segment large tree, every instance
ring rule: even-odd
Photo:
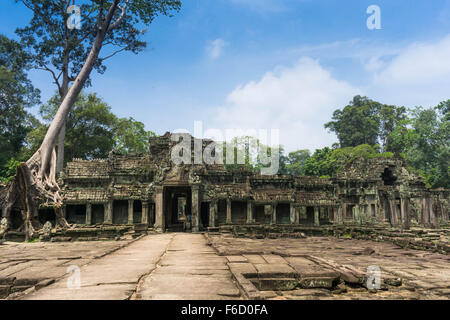
[[[380,107],[379,103],[371,100],[366,97],[355,96],[348,106],[334,112],[332,117],[333,121],[325,124],[325,128],[335,133],[337,136],[340,143],[340,147],[354,147],[362,144],[377,145],[380,123],[377,114]]]
[[[372,146],[380,144],[384,152],[394,151],[391,143],[390,134],[394,131],[395,127],[401,123],[406,117],[406,108],[392,105],[387,105],[371,100],[367,97],[355,96],[352,102],[341,110],[336,110],[333,114],[332,121],[325,124],[325,128],[337,135],[340,148],[351,147],[355,147],[363,144],[367,144]]]
[[[33,87],[26,73],[29,66],[29,60],[19,43],[18,43],[0,34],[0,151],[0,181],[6,182],[10,177],[12,170],[17,160],[20,150],[23,146],[25,137],[35,124],[37,120],[25,109],[39,102],[39,91]]]
[[[450,99],[433,108],[425,109],[421,107],[417,107],[410,111],[410,115],[407,119],[403,121],[401,126],[397,126],[390,136],[394,148],[399,151],[405,154],[411,168],[416,170],[424,176],[428,185],[432,187],[439,187],[450,188],[449,164],[450,154]]]
[[[173,0],[121,0],[117,1],[97,0],[87,1],[75,0],[14,0],[22,3],[34,13],[28,26],[16,29],[16,33],[20,37],[22,45],[26,48],[35,68],[43,70],[50,74],[57,88],[62,102],[69,91],[70,86],[77,78],[91,53],[97,55],[90,63],[90,67],[103,74],[106,70],[105,61],[122,51],[140,52],[146,47],[146,43],[140,39],[145,30],[137,26],[150,24],[154,17],[160,13],[167,14],[173,9],[178,9],[180,5],[179,1]],[[65,121],[59,131],[56,164],[56,173],[62,170],[64,157]],[[79,21],[68,22],[72,17],[74,4],[79,5],[81,17]],[[89,71],[84,75],[83,86],[90,85]],[[101,47],[106,47],[104,56],[98,56]],[[98,46],[97,54],[93,50]]]
[[[298,150],[288,154],[286,167],[287,173],[295,175],[304,175],[305,173],[305,165],[306,161],[310,158],[310,151],[308,150]]]
[[[3,210],[7,210],[15,203],[20,203],[24,213],[26,240],[35,233],[30,220],[37,215],[37,211],[40,205],[53,205],[56,209],[58,224],[64,227],[68,226],[59,209],[62,203],[59,186],[56,181],[56,156],[55,147],[58,135],[63,127],[69,112],[84,86],[88,83],[91,72],[95,68],[99,68],[104,58],[100,57],[100,52],[105,45],[122,46],[119,50],[131,50],[135,45],[139,47],[139,37],[142,33],[143,28],[151,24],[154,18],[160,14],[168,15],[175,10],[179,10],[182,3],[178,0],[94,0],[81,2],[82,20],[82,26],[81,30],[72,29],[70,33],[76,34],[80,31],[78,36],[71,39],[74,48],[73,55],[79,55],[83,57],[80,62],[75,64],[68,74],[73,81],[64,97],[39,149],[26,163],[22,163],[18,168],[16,176],[6,189],[6,194],[2,196],[3,200]],[[30,39],[30,46],[41,56],[45,57],[47,51],[53,51],[53,46],[59,45],[66,33],[67,9],[74,1],[66,0],[15,0],[22,3],[33,11],[34,16],[29,25],[22,33],[24,38]],[[51,58],[43,61],[42,68],[48,67],[47,63],[64,64],[65,60]],[[61,76],[55,73],[54,80]],[[54,41],[45,42],[46,38]],[[46,45],[39,45],[43,40]],[[116,51],[108,54],[113,56]]]

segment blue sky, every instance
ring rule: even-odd
[[[450,97],[450,0],[345,0],[184,0],[182,11],[171,18],[161,17],[156,19],[145,36],[149,48],[138,55],[127,53],[115,57],[107,63],[108,69],[104,75],[93,75],[93,86],[86,90],[96,92],[111,106],[114,113],[122,117],[132,117],[145,123],[147,129],[162,134],[167,131],[183,128],[193,132],[194,120],[202,120],[204,128],[280,129],[280,141],[289,151],[304,148],[313,149],[331,145],[337,139],[323,128],[323,124],[329,121],[334,110],[343,107],[358,93],[385,103],[403,105],[410,107],[417,105],[431,106]],[[22,5],[10,0],[2,0],[0,6],[0,32],[14,38],[15,27],[26,25],[32,14]],[[49,75],[42,70],[29,74],[35,86],[42,90],[43,102],[56,91]],[[378,5],[381,10],[381,30],[368,30],[366,22],[370,15],[365,12],[370,5]]]

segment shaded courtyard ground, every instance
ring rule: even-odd
[[[152,234],[135,239],[117,241],[20,243],[7,242],[0,246],[0,297],[11,299],[137,299],[216,299],[448,299],[450,295],[450,256],[442,254],[412,249],[403,249],[391,243],[329,237],[310,237],[303,239],[258,239],[234,238],[228,234],[205,234],[166,233],[162,234]],[[381,290],[367,290],[368,266],[378,267],[381,272]],[[78,274],[80,282],[78,287],[76,282]]]

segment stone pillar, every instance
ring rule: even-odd
[[[273,202],[272,205],[272,224],[277,224],[277,202]]]
[[[146,201],[142,201],[142,212],[141,223],[144,224],[149,224],[148,217],[149,203]]]
[[[128,200],[128,224],[131,225],[134,223],[134,219],[133,215],[134,211],[134,200]]]
[[[314,225],[316,226],[320,226],[320,219],[319,214],[320,210],[319,210],[320,208],[316,206],[314,208]]]
[[[86,206],[86,225],[91,225],[92,223],[92,205],[91,203],[87,203]]]
[[[165,220],[163,204],[164,200],[163,193],[163,188],[161,187],[156,190],[155,197],[155,228],[160,231],[164,231],[165,229]]]
[[[449,220],[448,207],[443,204],[445,203],[441,202],[441,209],[443,220],[446,222],[450,221]]]
[[[396,201],[395,199],[390,199],[389,201],[390,213],[390,217],[391,225],[395,227],[398,226],[398,213]]]
[[[361,224],[361,220],[360,205],[358,204],[353,207],[353,221],[359,224]]]
[[[401,198],[401,214],[402,226],[404,229],[408,229],[410,228],[409,217],[409,199],[407,198]]]
[[[248,224],[252,224],[254,220],[253,207],[254,209],[253,202],[254,201],[248,200],[247,203],[247,219],[246,223]]]
[[[226,201],[227,210],[226,211],[226,224],[232,224],[232,218],[231,203],[231,199],[228,198]]]
[[[200,228],[200,221],[199,223],[200,217],[200,201],[199,196],[200,198],[199,191],[199,186],[192,186],[192,231],[195,232],[199,232]]]
[[[112,224],[113,222],[113,200],[109,200],[104,206],[104,224]]]
[[[429,200],[428,201],[429,216],[431,227],[434,229],[438,229],[439,227],[439,223],[438,218],[435,211],[434,212],[433,202],[433,198],[431,197],[427,199]]]
[[[213,200],[210,202],[209,213],[209,221],[210,227],[216,227],[216,222],[215,224],[216,219],[216,215],[218,210],[218,202],[217,200]]]
[[[346,203],[342,203],[341,210],[341,222],[344,223],[347,218],[347,205]]]
[[[291,202],[290,205],[290,223],[293,224],[298,224],[297,220],[296,219],[296,209],[293,202]]]
[[[338,222],[339,224],[343,224],[344,223],[344,219],[345,211],[344,206],[343,204],[338,207]]]
[[[295,208],[295,218],[296,224],[300,224],[300,212],[301,208],[298,206],[296,207]]]
[[[332,206],[334,207],[331,207],[333,216],[333,223],[335,224],[339,222],[339,215],[338,211],[339,212],[337,207],[336,206]]]

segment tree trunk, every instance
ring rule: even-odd
[[[58,142],[57,155],[56,174],[58,174],[63,170],[64,164],[64,145],[66,133],[66,121],[64,121],[64,123],[62,127],[58,136]]]
[[[32,219],[37,216],[39,207],[43,205],[46,206],[51,206],[55,207],[57,222],[60,227],[69,227],[66,221],[62,216],[61,212],[62,200],[59,187],[56,180],[56,150],[55,152],[56,141],[64,125],[69,112],[76,100],[90,74],[99,55],[101,48],[115,11],[120,0],[115,0],[109,9],[102,25],[98,27],[96,37],[90,52],[81,70],[70,89],[65,96],[54,118],[51,123],[43,141],[40,147],[36,152],[26,163],[22,163],[18,168],[15,176],[6,189],[5,194],[0,195],[0,199],[3,207],[11,206],[15,203],[22,208],[24,219],[24,229],[27,240],[31,239],[34,233],[34,229],[32,225]]]

